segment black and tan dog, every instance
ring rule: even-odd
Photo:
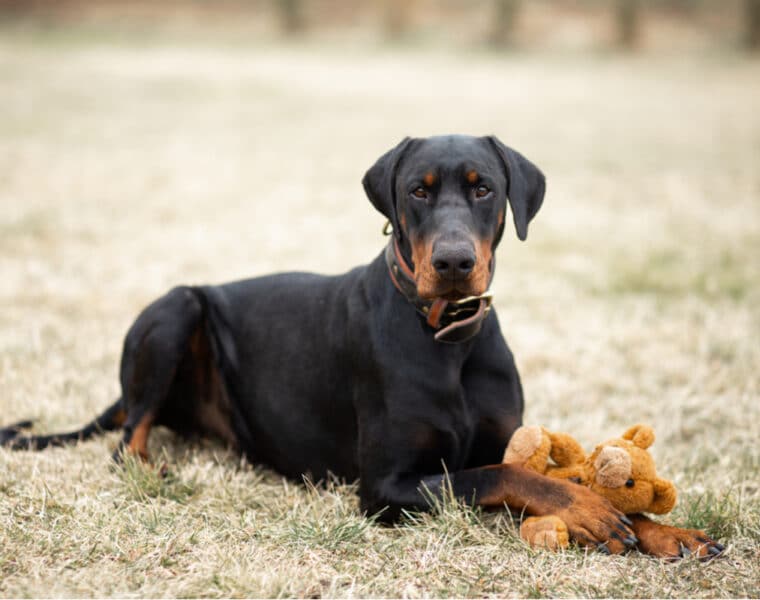
[[[426,509],[428,494],[440,494],[447,477],[456,496],[483,506],[504,506],[531,514],[558,514],[578,542],[618,553],[640,540],[645,549],[660,556],[691,552],[710,557],[722,548],[698,532],[668,528],[635,516],[629,519],[587,488],[538,475],[517,466],[499,464],[510,435],[521,423],[524,397],[513,357],[502,335],[487,292],[494,270],[494,252],[504,229],[508,199],[518,237],[525,240],[529,223],[543,203],[545,178],[531,162],[493,137],[444,136],[425,139],[406,139],[379,159],[362,181],[371,202],[392,223],[393,235],[386,249],[370,264],[336,277],[291,272],[215,286],[176,288],[143,310],[125,338],[120,374],[122,397],[81,431],[47,436],[22,436],[20,426],[0,430],[0,443],[15,448],[38,448],[86,438],[101,431],[123,428],[122,449],[147,458],[146,446],[151,427],[162,424],[181,433],[213,435],[238,448],[251,462],[266,464],[287,476],[323,478],[328,472],[360,482],[361,506],[385,520],[395,520],[403,509]]]

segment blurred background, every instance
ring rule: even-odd
[[[99,404],[114,391],[120,338],[143,305],[177,283],[209,283],[295,268],[336,274],[373,259],[386,241],[379,235],[384,219],[366,202],[359,181],[374,160],[403,137],[448,133],[495,134],[539,165],[548,177],[548,195],[525,244],[505,234],[493,291],[526,379],[536,418],[556,418],[566,428],[568,415],[550,415],[555,399],[582,393],[599,401],[610,391],[625,402],[604,401],[596,415],[600,428],[616,410],[658,414],[650,398],[690,389],[694,364],[747,367],[739,349],[751,346],[745,332],[758,333],[760,264],[760,55],[758,51],[759,0],[375,0],[168,0],[164,1],[0,0],[0,273],[0,398],[6,414],[27,415],[26,398],[42,380],[52,386],[49,419],[56,420],[62,388],[79,398],[67,406],[85,417]],[[758,374],[743,373],[733,380],[755,387]],[[649,344],[657,342],[657,351],[640,350],[643,327]],[[61,380],[51,378],[50,361],[58,361]],[[572,362],[565,351],[567,343],[577,351]],[[707,342],[706,322],[717,337]],[[595,365],[612,364],[607,376]],[[621,372],[634,378],[626,389]]]
[[[363,2],[344,0],[167,0],[159,2],[147,0],[0,0],[1,17],[7,23],[36,22],[50,28],[76,27],[81,30],[101,26],[153,35],[160,35],[199,27],[206,32],[220,30],[230,37],[253,35],[273,38],[277,36],[341,39],[360,38],[364,40],[425,43],[456,43],[527,49],[565,48],[692,49],[745,48],[749,50],[760,48],[760,2],[756,0],[378,0]]]

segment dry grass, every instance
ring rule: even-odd
[[[676,481],[682,498],[668,521],[706,528],[728,546],[727,558],[706,566],[690,560],[670,566],[637,554],[613,558],[570,551],[563,554],[535,553],[522,545],[509,518],[444,504],[432,515],[414,516],[400,529],[378,527],[359,514],[353,486],[332,482],[315,487],[289,483],[212,445],[188,446],[166,433],[153,439],[153,452],[165,451],[173,476],[163,480],[136,463],[116,472],[108,459],[116,437],[38,453],[0,453],[0,594],[7,596],[760,596],[760,447],[757,436],[760,419],[760,65],[733,57],[499,56],[465,51],[431,54],[421,50],[202,44],[121,39],[119,44],[32,32],[0,35],[0,422],[35,416],[41,431],[79,424],[115,397],[121,338],[140,307],[177,282],[212,282],[294,268],[338,273],[379,253],[381,220],[364,199],[358,180],[374,158],[404,135],[446,132],[497,133],[545,168],[550,193],[525,245],[505,237],[495,289],[503,328],[517,356],[528,398],[526,421],[572,432],[588,447],[638,421],[652,423],[659,436],[654,451],[664,475]]]

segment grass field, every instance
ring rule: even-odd
[[[364,199],[359,181],[374,159],[406,134],[495,133],[540,165],[548,176],[549,194],[523,245],[509,231],[499,251],[499,271],[493,287],[503,329],[518,360],[527,397],[526,421],[573,433],[588,448],[639,421],[652,424],[658,436],[653,451],[663,476],[676,481],[681,499],[667,522],[704,528],[727,546],[726,558],[706,565],[690,560],[670,565],[637,554],[609,557],[572,550],[559,554],[535,552],[522,545],[510,518],[446,504],[397,528],[378,527],[359,513],[353,485],[337,482],[305,487],[242,461],[216,444],[189,445],[162,431],[152,438],[153,455],[165,454],[172,475],[164,480],[136,463],[115,471],[109,458],[118,436],[38,453],[0,451],[0,594],[4,596],[629,596],[760,596],[760,62],[734,56],[497,55],[476,51],[268,45],[96,37],[0,29],[0,423],[33,416],[39,432],[79,425],[116,397],[121,338],[141,307],[176,283],[216,282],[290,268],[337,273],[374,257],[383,245],[382,219]]]

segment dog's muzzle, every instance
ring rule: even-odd
[[[413,273],[401,255],[395,235],[387,245],[385,255],[390,277],[395,286],[425,319],[428,325],[437,331],[434,335],[435,340],[444,343],[462,343],[472,338],[480,332],[483,322],[491,309],[493,294],[489,291],[477,296],[471,296],[455,301],[450,301],[440,298],[431,301],[422,298],[418,295]]]

